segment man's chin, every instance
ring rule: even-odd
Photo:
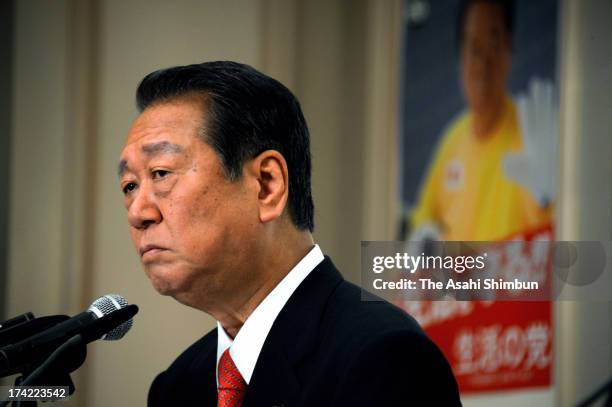
[[[167,267],[164,265],[157,264],[155,265],[145,265],[145,273],[149,279],[154,289],[160,294],[164,296],[169,296],[181,303],[192,307],[196,307],[196,303],[200,302],[202,292],[207,290],[197,290],[194,293],[196,279],[192,270],[180,267]]]
[[[160,294],[166,296],[172,296],[175,291],[175,289],[166,281],[165,281],[158,279],[151,278],[151,282],[155,290]]]
[[[145,267],[145,272],[154,288],[159,294],[166,296],[174,296],[180,289],[181,284],[177,284],[177,281],[173,281],[176,279],[169,279],[168,277],[176,274],[175,272],[168,270],[161,270],[149,267]]]

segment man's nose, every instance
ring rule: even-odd
[[[162,216],[153,192],[144,185],[141,185],[136,192],[136,196],[129,207],[128,212],[128,221],[131,226],[138,229],[145,229],[151,225],[156,224],[161,222]]]

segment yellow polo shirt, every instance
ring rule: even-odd
[[[552,209],[541,209],[528,190],[506,176],[502,167],[503,158],[506,153],[521,151],[522,143],[516,109],[512,101],[508,98],[503,115],[492,134],[481,139],[477,138],[471,130],[471,116],[469,112],[463,114],[453,122],[443,136],[441,143],[431,163],[416,206],[411,214],[411,226],[413,230],[428,222],[436,224],[442,231],[442,240],[480,240],[489,241],[505,239],[517,234],[544,227],[552,221]]]

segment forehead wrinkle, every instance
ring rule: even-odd
[[[203,120],[200,116],[194,120],[182,120],[176,117],[176,113],[169,118],[163,118],[163,120],[156,120],[151,124],[151,119],[147,114],[152,109],[156,109],[160,106],[151,106],[144,111],[136,120],[129,132],[124,151],[131,145],[140,145],[143,138],[156,137],[163,137],[170,130],[179,130],[184,129],[187,123],[191,122],[196,126],[195,137],[202,137],[203,127]],[[145,144],[140,146],[141,152],[146,155],[149,159],[154,156],[165,153],[172,154],[186,154],[186,150],[184,146],[166,141]],[[119,162],[117,170],[120,178],[131,170],[127,162],[127,157]],[[172,103],[161,104],[161,106],[172,105]],[[179,114],[180,117],[184,119],[184,114]]]

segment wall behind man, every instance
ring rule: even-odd
[[[595,0],[564,2],[563,58],[561,62],[563,82],[561,112],[563,133],[560,179],[560,206],[558,215],[559,239],[573,241],[601,241],[609,243],[612,239],[612,159],[612,137],[610,137],[612,102],[609,96],[612,92],[612,49],[609,44],[612,37],[612,2]],[[590,395],[612,376],[612,302],[584,301],[558,302],[556,308],[557,340],[556,380],[558,390],[557,405],[576,405]],[[610,272],[609,263],[605,268]]]
[[[13,12],[14,6],[13,1],[0,2],[0,60],[8,62],[0,65],[0,170],[2,174],[8,175],[10,168],[10,148],[12,97],[12,72],[13,44]],[[5,285],[7,265],[8,239],[8,218],[9,186],[10,176],[0,177],[0,320],[5,319]]]

